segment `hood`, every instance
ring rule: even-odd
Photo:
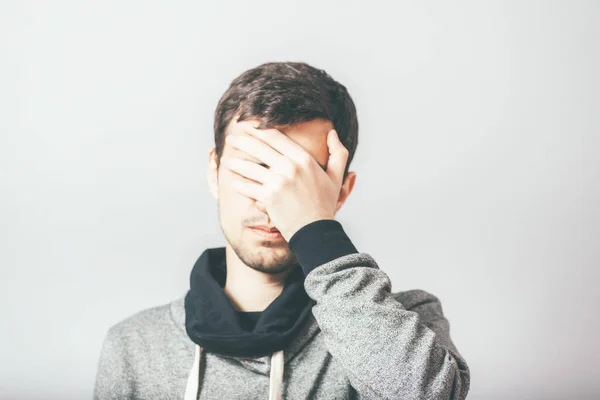
[[[298,265],[287,278],[282,292],[261,314],[252,330],[244,329],[244,323],[223,290],[227,271],[226,266],[225,247],[206,249],[195,263],[190,276],[190,289],[184,298],[185,316],[185,329],[189,338],[204,351],[237,359],[246,364],[263,364],[269,371],[270,356],[279,351],[284,350],[286,360],[303,346],[316,332],[318,328],[311,311],[315,303],[304,291],[304,273]]]

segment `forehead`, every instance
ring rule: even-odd
[[[333,125],[330,121],[319,119],[301,123],[291,126],[281,127],[277,129],[299,145],[315,158],[316,161],[323,166],[327,165],[328,155],[328,151],[326,138],[329,131],[333,129]],[[227,128],[226,135],[236,134],[249,136],[249,134],[244,132],[244,124],[238,123],[236,119],[233,119]],[[228,151],[245,154],[252,161],[259,162],[255,158],[229,146],[225,146],[224,151]],[[259,125],[256,120],[254,125]]]

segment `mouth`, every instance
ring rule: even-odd
[[[283,236],[281,234],[278,230],[269,230],[263,229],[259,227],[250,227],[251,230],[260,236],[265,238],[277,240],[282,240]]]

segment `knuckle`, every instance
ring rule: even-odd
[[[290,181],[291,180],[298,178],[303,167],[302,165],[297,164],[293,164],[290,169],[289,174]]]

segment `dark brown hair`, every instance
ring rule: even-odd
[[[239,121],[253,119],[261,121],[260,128],[272,128],[283,127],[320,118],[331,121],[341,141],[349,151],[349,156],[344,174],[345,179],[358,143],[358,123],[355,105],[345,86],[337,82],[324,71],[300,62],[270,62],[246,71],[233,80],[226,92],[222,96],[215,111],[214,132],[217,161],[219,166],[224,146],[225,131],[228,125],[235,116],[239,115]]]

